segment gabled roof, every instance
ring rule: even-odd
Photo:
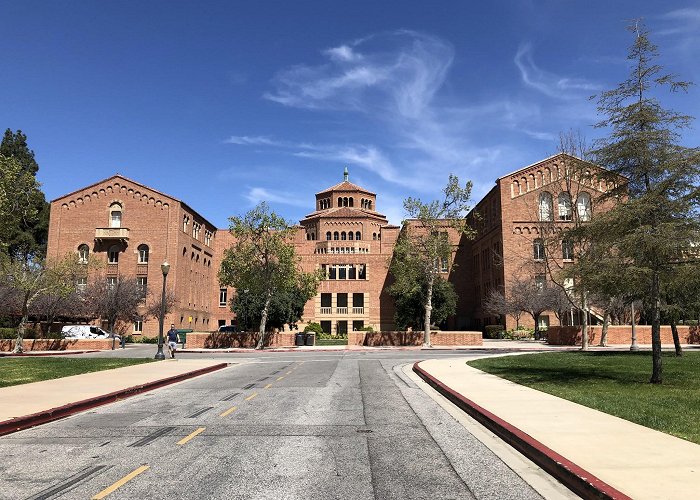
[[[117,174],[71,192],[51,200],[51,203],[76,195],[81,192],[85,191],[104,183],[117,179],[130,183],[147,190],[178,203],[200,218],[208,225],[215,229],[218,227],[208,220],[186,203],[172,196],[157,190],[151,187],[128,178],[118,173]]]
[[[534,163],[521,168],[498,178],[497,181],[520,174],[522,172],[551,161],[559,157],[567,157],[571,159],[584,162],[603,170],[607,170],[605,168],[591,162],[570,154],[560,152],[538,161]]]
[[[356,191],[372,195],[376,195],[375,194],[353,183],[345,180],[341,182],[317,193],[316,194],[318,195],[333,191]]]

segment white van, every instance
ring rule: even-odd
[[[112,334],[98,327],[90,325],[68,325],[62,327],[61,333],[63,338],[110,338]]]

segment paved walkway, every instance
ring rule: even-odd
[[[697,499],[700,494],[700,446],[689,442],[565,400],[502,379],[469,367],[464,359],[453,358],[445,360],[429,360],[420,363],[420,367],[450,388],[519,429],[621,492],[635,499]]]
[[[219,364],[221,361],[209,360],[175,359],[83,374],[50,380],[0,388],[0,422],[15,418],[37,413],[106,394],[137,386]]]

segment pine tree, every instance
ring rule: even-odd
[[[610,129],[610,134],[597,142],[593,152],[597,163],[609,169],[612,182],[619,174],[628,180],[614,187],[607,194],[621,201],[613,209],[597,218],[590,224],[591,238],[602,246],[607,245],[642,285],[641,293],[652,323],[653,367],[650,383],[662,383],[662,366],[660,332],[661,303],[664,280],[671,279],[677,266],[687,265],[688,257],[694,254],[700,227],[697,216],[700,168],[700,150],[680,145],[681,131],[690,124],[692,117],[662,107],[657,97],[658,90],[686,90],[691,83],[675,79],[675,75],[663,73],[663,68],[654,62],[658,56],[657,47],[650,42],[647,30],[640,21],[629,28],[636,36],[627,57],[631,64],[630,76],[615,88],[598,95],[598,109],[603,118],[596,126]]]

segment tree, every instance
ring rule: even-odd
[[[20,173],[16,174],[21,180],[21,184],[15,190],[15,196],[11,198],[10,202],[20,209],[12,224],[3,228],[2,237],[8,253],[13,259],[20,258],[27,260],[34,255],[41,257],[45,254],[48,235],[49,206],[36,180],[36,175],[39,167],[34,157],[34,152],[29,149],[26,140],[26,136],[20,129],[15,133],[7,129],[0,145],[0,157],[11,158],[20,166]]]
[[[33,175],[26,171],[17,159],[0,154],[0,252],[12,256],[16,254],[18,237],[21,233],[21,228],[34,224],[38,217],[37,205],[33,202],[39,192],[39,186]]]
[[[394,297],[396,310],[395,315],[395,322],[398,328],[404,329],[410,326],[415,329],[423,326],[425,321],[425,307],[427,287],[424,274],[416,276],[404,269],[389,289],[389,293]],[[457,295],[452,284],[438,275],[434,281],[433,288],[431,319],[431,324],[439,324],[443,322],[451,315],[455,313],[457,300]]]
[[[294,325],[301,319],[305,305],[309,298],[300,286],[296,286],[288,290],[283,290],[273,295],[269,305],[268,315],[266,323],[266,330],[269,331],[274,328],[282,328],[285,324]],[[243,330],[248,331],[260,325],[261,318],[265,300],[265,295],[244,290],[242,293],[236,293],[232,299],[231,309],[236,315],[239,328]]]
[[[662,383],[662,368],[660,326],[664,282],[677,266],[687,265],[687,256],[692,255],[700,231],[696,205],[700,196],[698,182],[700,171],[700,149],[681,146],[681,130],[689,126],[691,117],[662,107],[657,97],[659,89],[686,90],[690,84],[676,79],[674,75],[662,73],[662,67],[654,62],[658,55],[657,48],[650,42],[646,28],[639,21],[630,28],[635,38],[627,56],[632,65],[629,77],[615,88],[601,93],[598,97],[598,111],[604,117],[596,126],[609,128],[609,135],[598,141],[593,152],[598,163],[610,169],[609,178],[623,176],[627,181],[614,187],[606,195],[623,201],[591,223],[587,236],[614,250],[614,255],[644,283],[640,290],[652,324],[652,368],[651,383]]]
[[[17,337],[14,352],[19,353],[23,350],[22,343],[29,314],[29,310],[35,300],[43,294],[54,293],[66,296],[71,294],[75,289],[75,277],[79,271],[80,267],[76,256],[69,256],[60,260],[47,262],[35,256],[25,259],[12,259],[6,255],[0,255],[0,280],[4,286],[13,291],[20,309],[21,318],[17,331]]]
[[[443,191],[445,198],[441,201],[436,200],[426,203],[410,197],[404,200],[404,209],[408,217],[396,244],[390,265],[390,271],[397,282],[406,281],[404,288],[411,288],[408,284],[410,279],[414,287],[418,286],[423,287],[424,331],[423,346],[430,346],[430,328],[432,321],[434,288],[442,267],[442,262],[448,262],[452,256],[452,247],[447,229],[453,229],[459,237],[474,237],[474,232],[467,224],[465,216],[469,208],[468,204],[473,183],[468,182],[462,188],[456,176],[450,175],[446,186]]]
[[[146,300],[143,289],[137,282],[135,276],[128,276],[120,275],[112,277],[107,277],[103,275],[97,275],[89,285],[85,296],[88,303],[87,307],[93,317],[102,319],[108,323],[108,332],[114,332],[116,325],[120,322],[131,323],[143,317],[141,312]],[[158,312],[161,303],[158,299]]]
[[[312,273],[303,273],[299,267],[299,259],[291,242],[295,229],[282,218],[270,210],[267,204],[263,202],[242,217],[236,216],[230,218],[230,231],[235,239],[235,244],[225,251],[219,272],[219,280],[222,286],[232,286],[238,291],[236,304],[242,307],[241,291],[248,290],[243,295],[249,295],[251,303],[256,309],[249,309],[244,321],[249,317],[259,319],[259,337],[256,349],[263,349],[265,342],[266,326],[272,310],[273,299],[281,303],[285,294],[297,294],[296,298],[305,302],[315,296],[322,276],[320,270]]]

